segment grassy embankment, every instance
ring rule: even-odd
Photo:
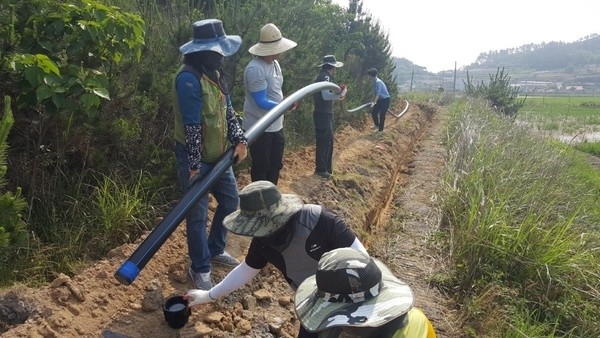
[[[600,257],[597,252],[600,247],[600,172],[589,164],[585,155],[570,145],[544,138],[531,131],[532,121],[543,131],[554,125],[562,132],[584,129],[600,130],[600,117],[570,100],[567,111],[563,106],[564,99],[543,98],[542,103],[554,102],[549,110],[537,109],[538,99],[529,100],[523,118],[530,123],[513,123],[499,118],[481,103],[460,99],[448,107],[450,115],[447,130],[448,161],[446,174],[440,193],[441,206],[446,222],[439,239],[454,264],[450,277],[435,276],[433,281],[453,294],[462,307],[467,335],[475,337],[600,337]]]

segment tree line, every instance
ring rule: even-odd
[[[541,70],[558,70],[567,69],[568,67],[583,68],[590,65],[596,65],[600,63],[600,35],[594,34],[573,42],[569,43],[557,41],[546,42],[539,44],[527,44],[519,47],[481,53],[473,64],[466,68],[486,66],[500,67],[508,65],[522,69]]]

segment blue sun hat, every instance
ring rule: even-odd
[[[303,327],[310,332],[320,332],[331,328],[347,326],[358,327],[378,327],[406,313],[412,308],[414,300],[412,291],[408,285],[395,277],[389,269],[380,261],[352,248],[338,248],[325,253],[318,262],[317,272],[303,281],[298,288],[295,295],[295,309]]]
[[[207,19],[198,21],[193,24],[193,39],[180,47],[179,50],[183,55],[201,51],[214,51],[226,57],[235,54],[241,45],[242,40],[240,36],[234,35],[226,35],[224,30],[222,21],[217,19]]]

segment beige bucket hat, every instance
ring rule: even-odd
[[[297,46],[297,43],[293,41],[283,37],[279,29],[272,22],[262,27],[260,31],[260,42],[249,48],[249,52],[254,55],[261,56],[266,56],[280,54]]]
[[[241,235],[255,237],[265,237],[272,234],[285,225],[286,222],[297,212],[302,208],[304,204],[298,195],[290,194],[281,194],[275,185],[269,181],[257,181],[249,184],[241,190],[239,194],[240,202],[240,209],[225,217],[223,224],[231,232]]]

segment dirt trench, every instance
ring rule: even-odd
[[[370,117],[365,113],[364,123],[343,126],[335,137],[333,180],[324,180],[314,175],[314,146],[287,153],[279,185],[283,193],[296,193],[307,203],[318,203],[339,213],[358,235],[372,255],[381,259],[402,279],[412,286],[415,297],[415,305],[423,309],[431,319],[440,337],[458,337],[451,300],[428,284],[429,277],[443,268],[443,259],[431,244],[430,236],[437,229],[439,216],[435,206],[435,191],[444,162],[444,151],[441,145],[439,110],[433,106],[412,104],[400,119],[388,114],[384,133],[379,133],[371,129]],[[184,226],[179,226],[141,272],[132,285],[124,287],[112,275],[138,246],[139,242],[115,248],[104,260],[96,262],[76,276],[63,276],[50,285],[36,289],[19,286],[0,292],[0,329],[3,337],[295,337],[299,326],[293,308],[293,292],[277,270],[268,265],[250,284],[216,302],[194,308],[188,324],[180,330],[170,329],[165,322],[160,306],[166,297],[182,294],[192,287],[187,275],[188,262]],[[228,251],[242,260],[249,243],[249,238],[230,234],[228,238]],[[229,268],[213,267],[213,278],[218,282],[229,272]],[[249,183],[249,173],[245,170],[236,175],[240,188]],[[391,108],[401,112],[401,105]]]

